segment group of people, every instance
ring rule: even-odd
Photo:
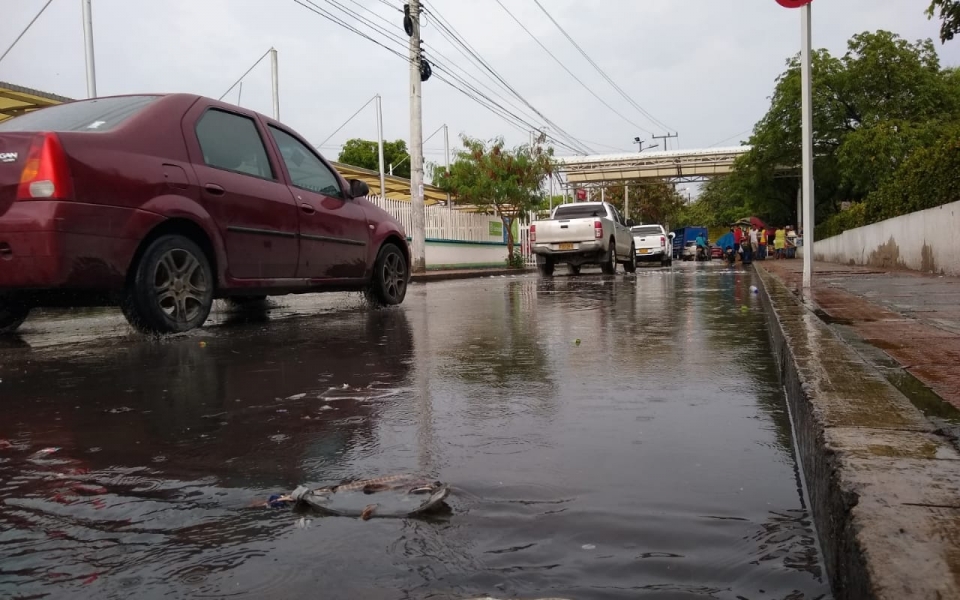
[[[734,241],[734,249],[739,249],[741,260],[745,265],[751,263],[754,259],[763,260],[769,256],[773,259],[795,258],[798,234],[791,226],[776,228],[771,235],[770,230],[752,226],[748,227],[734,226],[730,228]],[[771,244],[773,249],[770,251]]]

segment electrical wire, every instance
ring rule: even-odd
[[[547,17],[560,31],[580,53],[598,72],[614,89],[636,109],[653,123],[668,130],[672,129],[651,114],[636,102],[602,70],[599,66],[550,14],[538,0],[533,0],[534,2]]]
[[[37,20],[49,6],[52,2],[52,0],[48,0],[45,4],[14,40],[8,48],[0,56],[0,63],[4,59],[33,25]]]
[[[483,106],[508,123],[525,133],[532,129],[537,129],[530,122],[511,113],[503,107],[488,98],[489,105],[480,100],[477,94],[478,90],[454,74],[442,64],[434,60],[440,70],[446,70],[451,77],[461,83],[462,87],[451,81],[438,75],[436,78]],[[311,0],[293,0],[294,2],[316,14],[372,42],[394,54],[409,64],[411,60],[407,55],[379,41],[333,13],[321,7]],[[366,18],[354,12],[333,0],[326,0],[342,12],[358,19],[362,24],[372,28],[387,36],[388,40],[398,43],[406,41],[398,38],[391,32],[387,32]],[[574,144],[563,142],[552,137],[547,137],[559,145],[578,153],[583,154],[585,150],[574,146],[579,143],[574,139]],[[517,121],[526,126],[527,130],[518,127]]]
[[[634,122],[618,111],[579,78],[542,43],[500,0],[495,0],[500,7],[561,67],[575,80],[585,89],[611,111],[627,123],[640,130],[654,136],[653,132]]]
[[[221,100],[249,74],[269,53],[271,49],[268,49],[254,64],[223,93],[217,100]]]
[[[512,86],[485,60],[479,54],[474,48],[467,43],[462,35],[433,7],[424,7],[423,10],[433,17],[439,28],[445,29],[451,35],[471,54],[476,58],[483,68],[547,124],[580,150],[588,155],[592,151],[538,110]]]
[[[328,141],[341,130],[350,122],[365,108],[374,100],[378,97],[375,95],[366,102],[342,124],[332,133],[319,144],[316,146],[318,147],[323,145]]]

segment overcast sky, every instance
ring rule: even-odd
[[[318,145],[375,94],[383,95],[385,136],[409,139],[408,64],[395,55],[288,0],[93,0],[98,94],[183,91],[218,97],[272,45],[279,50],[281,118]],[[738,145],[765,111],[775,78],[800,45],[800,13],[781,8],[772,0],[540,0],[543,5],[592,58],[639,106],[677,132],[681,148]],[[613,90],[531,0],[500,1],[583,82],[642,131],[615,114],[576,82],[515,23],[495,0],[431,0],[425,5],[447,20],[500,75],[543,115],[599,153],[633,150],[633,137],[665,132]],[[76,98],[85,97],[81,0],[55,0],[0,66],[0,80]],[[814,44],[840,55],[852,33],[886,28],[912,40],[936,36],[939,24],[922,14],[929,0],[814,0]],[[453,147],[458,133],[487,138],[503,134],[512,145],[527,141],[525,134],[435,78],[423,85],[423,137],[448,123]],[[429,17],[422,30],[428,55],[453,68],[462,67],[491,87],[495,85],[452,47]],[[2,0],[0,51],[5,50],[46,0]],[[265,60],[244,79],[241,105],[269,114],[271,110],[269,63]],[[352,137],[376,138],[375,112],[372,103],[322,147],[325,154],[335,160],[339,144]],[[400,0],[336,0],[357,11],[360,5],[394,23],[393,31],[402,36]],[[944,45],[936,42],[943,65],[960,65],[960,40]],[[442,133],[425,142],[427,160],[443,162]],[[379,33],[373,35],[393,48],[400,46]],[[326,0],[313,0],[317,5],[334,11]],[[539,116],[527,119],[539,126],[546,125]],[[362,13],[386,27],[390,25],[366,12]],[[237,102],[238,88],[226,98]]]

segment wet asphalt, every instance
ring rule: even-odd
[[[766,333],[766,317],[750,285],[760,285],[753,273],[712,263],[641,269],[637,275],[484,278],[412,286],[403,307],[373,311],[355,294],[279,298],[267,312],[218,311],[204,330],[157,340],[131,333],[115,310],[43,314],[0,348],[0,597],[39,598],[464,598],[488,594],[503,598],[812,599],[830,596],[794,455],[789,418]],[[440,513],[424,519],[351,519],[258,505],[301,484],[316,485],[409,472],[446,482],[455,490]]]

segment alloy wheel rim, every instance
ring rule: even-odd
[[[390,253],[385,258],[383,268],[382,276],[385,294],[392,300],[396,300],[400,298],[406,286],[406,268],[401,257],[395,253]]]
[[[157,263],[154,275],[154,294],[158,307],[166,316],[179,323],[187,323],[196,318],[203,309],[208,291],[208,282],[199,260],[189,251],[182,249],[173,249],[166,252]]]

